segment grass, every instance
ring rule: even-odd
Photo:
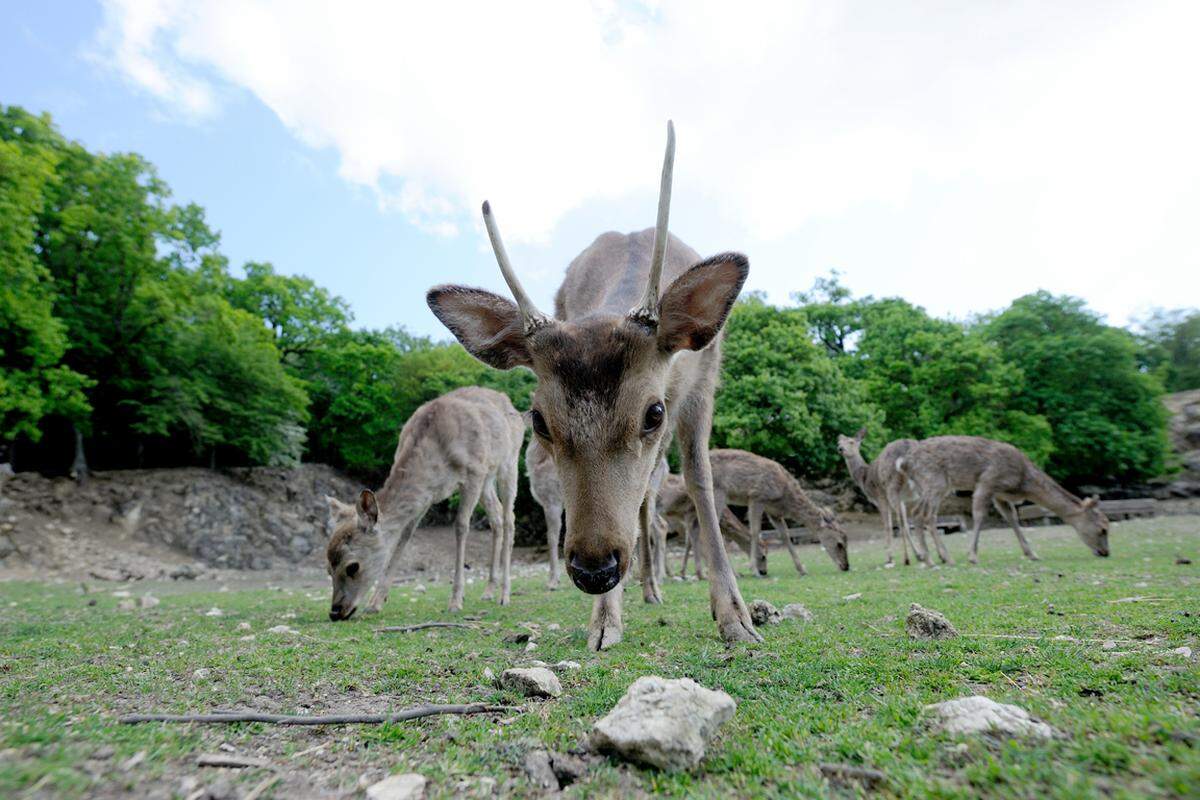
[[[807,604],[817,619],[765,628],[765,645],[727,649],[718,641],[708,608],[706,584],[667,582],[664,606],[646,607],[636,586],[627,590],[625,639],[601,655],[585,651],[588,598],[572,588],[546,592],[540,579],[518,580],[511,607],[480,602],[481,585],[469,587],[467,614],[481,616],[480,631],[446,629],[407,634],[376,634],[375,626],[446,618],[447,584],[398,586],[382,616],[337,624],[326,621],[327,589],[321,584],[236,591],[185,585],[133,586],[135,598],[150,588],[162,603],[145,610],[121,611],[110,584],[85,595],[74,585],[0,583],[0,796],[173,796],[186,776],[228,781],[243,793],[269,773],[196,768],[195,757],[225,744],[279,764],[281,780],[265,797],[355,794],[358,777],[417,770],[430,779],[430,797],[491,792],[518,797],[532,793],[519,765],[528,747],[574,748],[638,675],[686,676],[730,693],[739,705],[698,772],[668,774],[603,760],[568,791],[577,796],[775,797],[853,795],[862,788],[825,783],[816,765],[822,761],[864,765],[887,774],[883,795],[949,797],[1195,796],[1200,783],[1200,670],[1172,649],[1187,645],[1200,653],[1200,564],[1176,565],[1177,553],[1200,562],[1200,519],[1184,517],[1124,523],[1113,531],[1113,558],[1095,559],[1067,528],[1039,529],[1031,536],[1044,561],[1024,562],[1010,533],[986,531],[980,568],[965,565],[964,536],[949,538],[959,567],[880,569],[883,549],[872,543],[852,547],[852,572],[839,574],[816,548],[804,549],[810,576],[798,578],[784,553],[772,553],[770,579],[741,578],[745,598]],[[500,701],[524,707],[508,715],[430,719],[390,726],[301,729],[266,726],[117,725],[115,715],[137,711],[199,711],[238,706],[303,713],[348,708],[382,710],[428,702]],[[955,740],[929,733],[920,720],[923,705],[972,693],[1020,705],[1066,734],[1052,741]],[[565,677],[563,698],[532,703],[484,684],[483,668],[499,671],[528,657],[581,661],[584,669]],[[913,642],[903,635],[903,618],[912,601],[944,612],[965,636],[942,642]],[[540,634],[534,654],[502,639],[527,620],[562,626]],[[293,627],[299,635],[267,633],[279,623]],[[126,769],[121,764],[141,751],[145,760]]]

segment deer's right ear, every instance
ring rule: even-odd
[[[334,520],[355,514],[354,506],[342,502],[332,496],[326,495],[324,498],[328,506],[330,519]]]
[[[667,353],[685,349],[700,350],[707,346],[720,332],[748,274],[748,259],[739,253],[725,253],[695,265],[676,279],[663,295],[659,303],[658,343],[661,350]]]
[[[866,436],[867,430],[864,426],[859,429],[856,433],[854,437],[857,441],[862,442]]]
[[[379,509],[376,497],[372,491],[365,489],[360,492],[355,508],[360,525],[366,530],[372,530],[378,521],[379,513]]]
[[[525,338],[521,316],[515,303],[485,290],[453,285],[445,285],[432,288],[427,294],[427,303],[435,315],[454,335],[469,353],[490,366],[505,370],[518,366],[529,366],[531,361]]]

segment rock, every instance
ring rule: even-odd
[[[556,791],[560,788],[558,780],[554,772],[549,752],[542,749],[536,749],[526,752],[522,765],[526,775],[532,784],[539,789]]]
[[[139,604],[142,609],[152,608],[160,604],[160,600],[156,597],[149,594],[142,595],[139,600]]]
[[[208,680],[212,674],[212,670],[209,668],[199,668],[193,671],[192,676],[193,680],[201,681],[202,680]]]
[[[1189,558],[1182,556],[1177,556],[1175,560],[1175,565],[1189,565],[1193,562]]]
[[[916,603],[912,603],[906,621],[905,626],[910,639],[949,639],[959,636],[957,631],[944,615],[937,611],[925,608]]]
[[[784,606],[780,615],[785,619],[792,620],[798,620],[806,622],[810,622],[814,620],[814,614],[803,605],[798,603],[792,603]]]
[[[779,611],[770,602],[763,600],[756,600],[751,603],[750,610],[751,620],[755,626],[772,625],[778,624],[782,621],[782,617]]]
[[[626,759],[666,770],[693,769],[703,759],[707,747],[719,727],[734,715],[736,704],[727,693],[704,688],[688,678],[668,680],[655,676],[644,676],[635,681],[610,713],[595,723],[589,741],[594,750],[615,753]]]
[[[416,800],[425,796],[426,780],[422,775],[414,773],[393,775],[366,788],[366,797],[370,800]]]
[[[511,644],[523,644],[529,641],[531,637],[530,631],[518,631],[504,637],[503,642]]]
[[[504,670],[499,677],[499,685],[503,688],[517,691],[527,697],[544,697],[549,698],[561,696],[562,690],[561,684],[557,676],[546,668],[534,667],[532,668],[513,668]]]
[[[197,570],[190,564],[183,564],[171,570],[167,575],[173,580],[193,580],[197,578],[199,574]]]
[[[578,662],[567,660],[562,660],[548,667],[555,672],[560,673],[576,671],[580,670],[582,667]]]
[[[482,674],[483,678],[487,684],[494,684],[496,681],[496,676],[493,670],[489,667],[485,667]]]
[[[1107,651],[1115,650],[1118,646],[1116,641],[1112,640],[1106,640],[1101,644],[1101,649]]]
[[[244,621],[237,624],[237,630],[242,630],[246,631],[251,630],[252,626],[249,622]]]
[[[821,763],[819,769],[824,777],[832,784],[843,786],[851,788],[853,783],[860,783],[865,790],[873,791],[886,784],[886,776],[880,771],[855,765],[845,764]]]
[[[123,599],[118,604],[118,610],[123,611],[134,611],[137,607],[137,603],[132,599]]]
[[[286,625],[281,624],[270,628],[266,631],[269,633],[285,635],[295,635],[299,633],[299,631]]]
[[[956,735],[986,734],[1004,737],[1030,736],[1036,738],[1052,738],[1057,734],[1052,727],[1038,720],[1018,706],[998,703],[986,697],[977,695],[925,706],[925,712],[936,717],[932,728],[936,731]]]
[[[546,627],[546,631],[558,631],[561,627],[559,623],[549,623]]]
[[[1186,646],[1182,646],[1173,650],[1173,654],[1177,655],[1185,659],[1191,659],[1193,652],[1191,648]]]
[[[845,601],[851,601],[859,599],[862,597],[862,593],[860,592],[844,596],[842,599]]]
[[[223,612],[220,608],[212,607],[203,614],[207,617],[219,617],[223,616]]]

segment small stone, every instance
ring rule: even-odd
[[[798,620],[811,623],[814,619],[814,614],[802,604],[796,603],[792,603],[784,606],[781,613],[782,617],[789,620]]]
[[[1192,563],[1191,559],[1183,556],[1177,556],[1175,560],[1175,565],[1189,565]]]
[[[137,607],[137,603],[132,599],[123,599],[118,604],[118,610],[123,611],[134,611]]]
[[[142,763],[147,756],[147,751],[143,750],[139,750],[132,756],[120,764],[120,769],[123,771],[130,771]]]
[[[1036,738],[1051,738],[1056,735],[1053,728],[1037,719],[1018,706],[998,703],[986,697],[977,695],[925,706],[925,712],[935,717],[934,731],[955,735],[984,734],[1003,737],[1029,736]]]
[[[910,611],[906,619],[905,627],[910,639],[949,639],[959,636],[958,632],[943,614],[934,610],[925,608],[914,602],[910,607]]]
[[[246,631],[251,630],[252,627],[250,623],[245,621],[238,623],[237,630],[242,630]]]
[[[1107,651],[1115,650],[1118,646],[1116,641],[1112,640],[1106,640],[1101,644],[1101,649]]]
[[[567,660],[563,660],[549,666],[550,669],[558,673],[577,671],[582,668],[578,662]]]
[[[782,616],[775,606],[767,601],[763,600],[756,600],[751,603],[750,610],[751,620],[755,626],[772,625],[778,625],[782,620]]]
[[[413,587],[412,591],[418,593],[423,593],[427,591],[427,587],[423,584],[417,584]]]
[[[529,641],[531,637],[530,631],[518,631],[504,637],[503,642],[511,644],[523,644]]]
[[[534,786],[542,790],[551,790],[558,791],[559,783],[553,769],[549,752],[542,749],[535,749],[527,752],[524,757],[522,766],[526,775]]]
[[[862,593],[860,592],[844,596],[841,598],[845,601],[851,601],[859,599],[862,597]]]
[[[549,623],[546,627],[546,631],[557,631],[561,629],[561,625],[558,623]]]
[[[119,590],[112,593],[113,598],[128,598],[132,596],[131,592],[127,590]]]
[[[424,776],[414,773],[408,773],[391,776],[367,787],[365,796],[370,800],[415,800],[424,797],[427,782]]]
[[[499,677],[499,685],[503,688],[517,691],[527,697],[544,697],[549,698],[561,696],[562,690],[561,684],[557,676],[548,669],[535,667],[526,669],[522,668],[513,668],[504,670]]]
[[[139,604],[142,609],[147,609],[152,608],[160,604],[160,600],[156,597],[149,594],[145,594],[139,598]]]
[[[1182,646],[1173,650],[1173,654],[1177,655],[1185,659],[1191,659],[1193,652],[1191,648],[1186,646]]]
[[[635,681],[610,713],[595,723],[589,741],[595,750],[615,753],[626,759],[668,770],[693,769],[703,760],[708,745],[720,726],[734,715],[736,704],[726,692],[710,690],[687,678],[667,680],[657,676],[644,676]]]
[[[496,676],[493,670],[489,667],[485,667],[482,674],[484,681],[489,684],[494,684],[496,681]]]
[[[536,650],[538,645],[536,641],[531,640],[526,643],[525,650],[527,652],[532,652]]]
[[[201,667],[193,671],[192,676],[193,680],[200,681],[211,679],[212,671],[210,668],[205,668]]]
[[[270,627],[267,631],[268,633],[286,635],[295,635],[299,633],[299,631],[286,625],[280,625]]]
[[[216,607],[212,607],[203,614],[207,617],[219,617],[223,616],[223,612],[220,608]]]

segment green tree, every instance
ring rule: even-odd
[[[46,415],[58,414],[71,419],[85,419],[89,409],[84,391],[91,382],[61,363],[67,343],[64,325],[53,316],[54,288],[50,275],[38,259],[36,249],[37,217],[43,211],[45,190],[54,180],[54,154],[35,144],[0,140],[0,440],[11,441],[22,435],[35,442],[41,435],[39,424]]]
[[[852,432],[862,425],[868,425],[873,435],[881,435],[882,418],[866,397],[861,383],[845,375],[840,365],[808,339],[809,322],[802,311],[771,306],[758,297],[752,296],[737,303],[727,325],[721,386],[717,394],[713,425],[713,446],[745,449],[775,459],[796,473],[814,477],[838,474],[844,469],[836,448],[836,434]]]
[[[270,263],[250,262],[244,265],[245,279],[228,280],[224,294],[234,305],[260,317],[274,332],[276,345],[285,359],[303,356],[319,345],[328,337],[345,332],[353,317],[346,302],[306,277],[277,274]]]
[[[1200,310],[1192,309],[1167,310],[1159,309],[1139,323],[1139,339],[1142,345],[1141,362],[1159,378],[1168,392],[1176,392],[1200,388]]]
[[[1043,416],[1053,430],[1053,449],[1048,465],[1051,474],[1069,483],[1141,480],[1162,473],[1167,449],[1166,412],[1160,400],[1163,389],[1158,379],[1139,368],[1137,343],[1130,332],[1104,324],[1080,299],[1042,292],[1018,298],[1007,310],[981,322],[980,332],[1013,364],[1021,369],[1026,379],[1015,398],[1018,407],[1029,414]]]

